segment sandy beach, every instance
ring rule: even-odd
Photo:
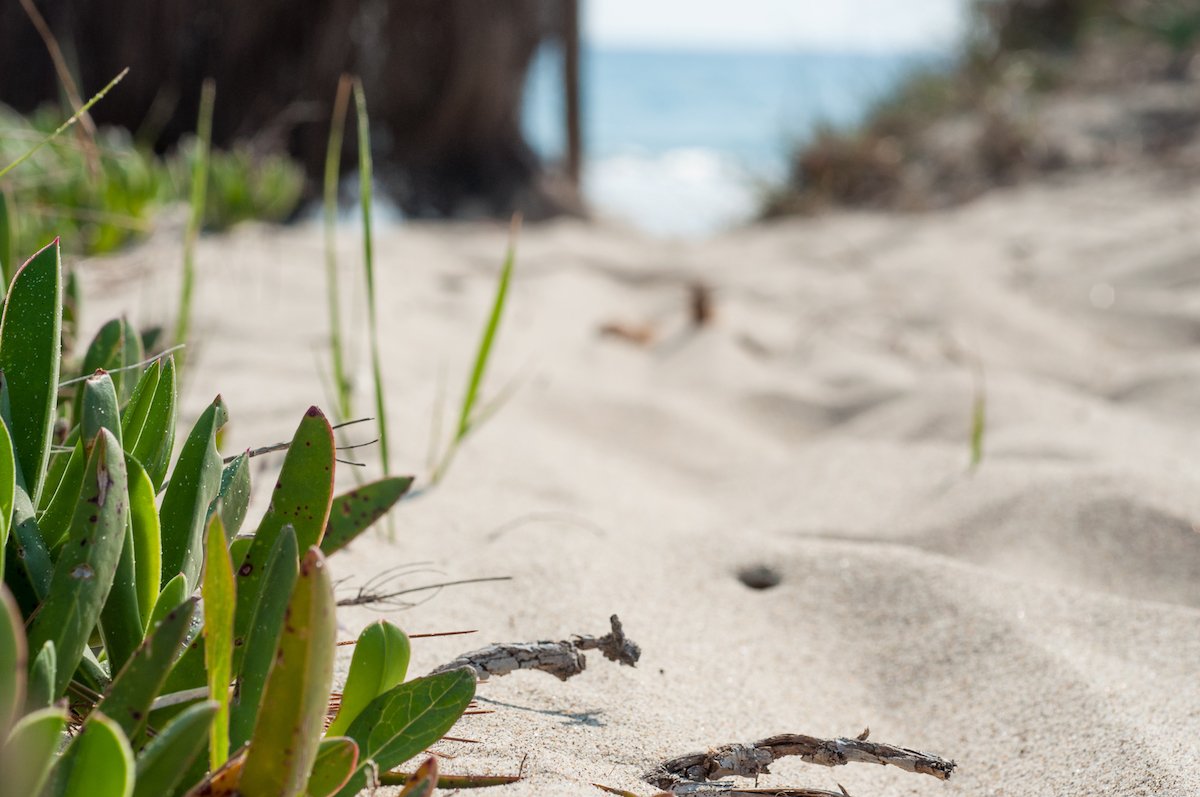
[[[758,787],[812,786],[867,797],[910,795],[1192,795],[1200,793],[1200,218],[1200,187],[1180,187],[1157,175],[1111,174],[999,192],[956,210],[921,215],[841,214],[746,229],[702,243],[666,243],[615,227],[567,221],[526,228],[487,393],[518,381],[511,399],[461,451],[444,483],[396,509],[394,542],[373,533],[330,561],[343,594],[391,567],[410,566],[404,585],[504,575],[513,580],[447,588],[415,608],[343,609],[342,639],[382,615],[413,633],[477,629],[477,635],[414,641],[414,674],[482,645],[603,633],[613,612],[644,651],[636,670],[590,656],[587,672],[564,684],[543,673],[517,673],[479,686],[480,707],[496,713],[465,717],[453,733],[479,743],[440,742],[443,772],[527,775],[502,795],[597,795],[592,782],[651,795],[639,775],[666,757],[785,732],[853,737],[869,725],[872,739],[953,757],[959,767],[949,782],[872,765],[828,769],[781,760]],[[309,404],[331,405],[320,371],[328,369],[322,239],[318,225],[274,229],[249,225],[199,243],[195,336],[182,396],[187,419],[220,391],[232,412],[223,453],[287,439]],[[380,316],[395,468],[426,478],[432,412],[444,381],[448,429],[493,291],[507,236],[501,225],[415,224],[377,229]],[[142,248],[82,263],[85,339],[106,319],[122,312],[141,325],[171,321],[179,285],[179,234],[166,228]],[[371,414],[358,232],[347,226],[339,241],[361,416]],[[970,469],[971,410],[981,383],[988,411],[982,463]],[[711,288],[714,320],[698,329],[689,322],[689,290],[697,281]],[[743,585],[739,569],[768,566],[780,583],[762,591]],[[649,332],[647,346],[599,332],[613,323]],[[279,459],[262,456],[254,475],[263,488]],[[357,450],[368,477],[377,472],[377,451]]]

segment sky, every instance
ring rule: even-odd
[[[822,49],[868,51],[928,50],[953,43],[962,30],[964,0],[583,0],[585,35],[591,43],[599,46],[710,49]]]

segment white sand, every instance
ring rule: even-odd
[[[954,757],[960,769],[949,783],[879,767],[818,768],[785,761],[760,786],[844,786],[855,795],[1200,795],[1200,412],[1200,189],[1174,190],[1149,177],[1110,177],[994,195],[962,210],[929,216],[846,215],[744,231],[700,246],[652,242],[628,232],[566,222],[526,231],[488,392],[523,377],[521,390],[462,452],[441,488],[398,509],[396,544],[374,535],[331,560],[337,574],[362,579],[393,565],[427,561],[451,579],[510,574],[513,582],[457,587],[414,609],[384,614],[411,632],[479,628],[477,636],[415,642],[417,673],[481,644],[603,632],[613,611],[645,651],[636,671],[591,657],[588,672],[566,684],[540,673],[519,673],[479,688],[496,714],[466,718],[455,732],[481,744],[441,743],[445,772],[510,774],[527,754],[527,781],[496,793],[515,795],[595,795],[592,780],[650,795],[638,774],[665,756],[785,732],[851,736],[870,725],[872,738]],[[316,364],[326,369],[322,242],[317,227],[277,231],[248,227],[201,243],[196,346],[184,396],[189,418],[220,389],[233,412],[226,451],[286,439],[309,403],[328,404]],[[491,295],[506,236],[500,227],[419,225],[378,231],[380,307],[394,462],[423,476],[431,411],[440,373],[456,402]],[[123,310],[142,324],[171,318],[180,255],[171,235],[127,255],[85,264],[87,329]],[[987,457],[976,474],[967,473],[973,356],[987,369]],[[698,278],[714,286],[718,322],[701,332],[686,331],[686,284]],[[600,324],[657,322],[661,340],[646,349],[596,334]],[[352,312],[359,413],[370,413],[362,311]],[[778,569],[783,583],[760,593],[742,586],[734,571],[758,562]],[[340,248],[347,282],[358,275],[358,238],[346,229]],[[346,639],[379,614],[356,609],[341,614]]]

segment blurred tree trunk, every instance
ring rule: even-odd
[[[213,134],[218,147],[245,140],[262,147],[285,148],[304,163],[314,181],[321,175],[333,93],[341,72],[361,75],[367,95],[377,176],[406,213],[417,216],[504,215],[517,208],[535,219],[578,206],[570,192],[552,188],[520,128],[525,76],[540,42],[562,30],[561,4],[555,0],[97,0],[38,0],[38,5],[62,45],[87,97],[127,65],[131,75],[92,111],[98,124],[118,124],[139,132],[161,152],[194,130],[201,81],[213,76],[218,88]],[[0,100],[26,111],[60,96],[52,63],[18,2],[0,7]],[[354,160],[353,146],[347,145],[346,164]]]

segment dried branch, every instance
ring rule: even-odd
[[[629,666],[635,666],[640,656],[640,647],[625,636],[621,622],[616,615],[611,615],[611,632],[599,637],[587,635],[574,636],[571,640],[524,643],[496,644],[465,654],[434,670],[434,674],[466,666],[473,668],[481,681],[493,676],[502,676],[518,670],[542,670],[564,681],[583,672],[586,667],[586,658],[582,651],[599,650],[608,659]]]
[[[841,738],[826,740],[800,734],[781,734],[749,744],[729,744],[702,752],[693,753],[665,761],[644,777],[647,782],[680,794],[692,794],[696,791],[679,791],[677,787],[691,783],[702,783],[730,776],[755,777],[769,772],[768,766],[781,757],[796,756],[809,763],[832,767],[855,763],[870,763],[895,766],[906,771],[930,775],[942,780],[948,779],[955,768],[955,763],[931,754],[891,745],[870,742],[863,738],[857,739]]]

